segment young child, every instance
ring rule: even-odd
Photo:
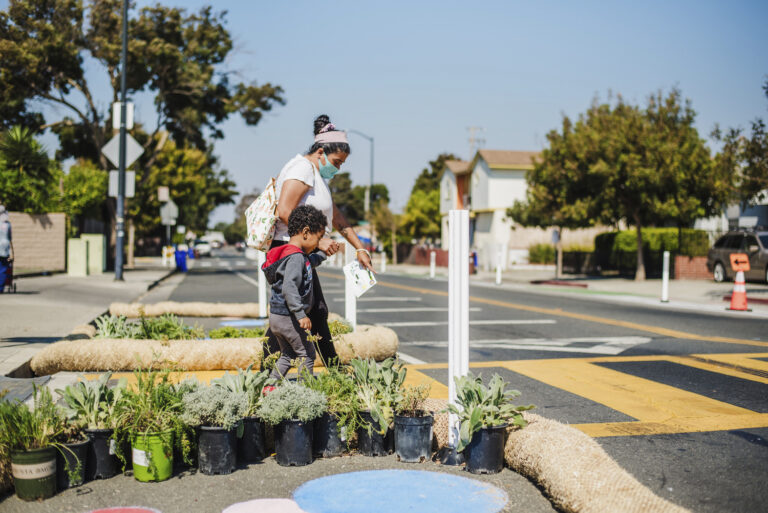
[[[288,243],[269,250],[262,269],[272,289],[270,304],[269,325],[279,344],[281,353],[271,377],[283,378],[291,367],[291,361],[301,358],[300,371],[302,366],[312,373],[316,353],[313,343],[307,339],[307,330],[311,330],[311,322],[307,315],[313,304],[313,269],[325,260],[326,256],[322,251],[315,252],[319,241],[324,236],[327,221],[325,215],[317,209],[308,205],[297,206],[289,216],[288,231],[290,238]]]

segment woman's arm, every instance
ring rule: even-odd
[[[356,251],[357,259],[362,266],[375,273],[375,271],[372,265],[370,253],[368,252],[343,214],[334,203],[333,208],[333,225],[339,232],[355,249],[361,251]]]
[[[287,226],[290,214],[298,205],[302,198],[310,189],[309,185],[297,179],[288,179],[283,182],[280,197],[278,198],[277,215]]]

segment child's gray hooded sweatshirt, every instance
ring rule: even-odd
[[[326,256],[324,252],[318,251],[306,256],[299,247],[292,244],[285,244],[267,251],[267,257],[262,269],[272,289],[272,295],[270,301],[270,312],[279,315],[286,315],[294,314],[297,320],[306,317],[314,302],[313,283],[313,268],[318,266],[325,260]]]

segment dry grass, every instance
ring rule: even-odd
[[[130,318],[137,318],[143,315],[149,317],[155,317],[165,314],[172,314],[185,317],[232,317],[259,318],[259,310],[258,303],[220,303],[164,301],[153,304],[131,303],[111,303],[110,308],[110,314],[117,316],[122,316]]]
[[[526,412],[524,416],[530,424],[522,429],[509,432],[505,450],[505,460],[509,467],[539,484],[557,508],[569,513],[684,513],[688,511],[659,497],[627,473],[603,450],[595,440],[574,428],[540,416]]]

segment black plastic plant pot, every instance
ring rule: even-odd
[[[466,464],[466,469],[470,472],[476,474],[492,474],[500,472],[503,468],[504,462],[504,448],[506,431],[507,425],[505,425],[483,428],[473,434],[470,444],[464,449],[464,453]]]
[[[221,427],[200,426],[199,430],[198,451],[198,467],[201,472],[206,475],[229,474],[235,470],[237,445],[236,440],[236,427],[228,430]]]
[[[399,461],[411,463],[418,463],[429,460],[431,455],[432,438],[433,416],[427,415],[418,417],[400,416],[396,415],[394,422],[394,434],[395,452]]]
[[[88,447],[88,455],[86,463],[86,480],[110,478],[119,473],[121,467],[121,463],[116,453],[117,442],[111,438],[113,433],[113,429],[87,429],[83,431],[91,442]]]
[[[242,438],[237,439],[237,458],[240,463],[248,464],[261,462],[266,457],[266,446],[265,425],[258,417],[248,417],[243,419],[243,434]]]
[[[371,424],[370,433],[366,425],[360,426],[357,431],[358,439],[358,449],[361,454],[367,456],[385,456],[390,454],[394,451],[393,430],[389,427],[384,435],[376,431],[377,425],[373,420],[369,411],[362,411],[360,414],[363,424]]]
[[[82,485],[85,479],[90,440],[87,439],[80,442],[62,444],[62,446],[57,448],[57,486],[58,490],[63,490]]]
[[[19,499],[27,501],[51,498],[56,492],[56,448],[51,447],[27,451],[11,452],[12,471],[16,493]]]
[[[313,449],[313,454],[317,457],[329,458],[343,455],[345,444],[339,435],[338,420],[336,416],[326,412],[320,417],[314,420]]]
[[[312,463],[313,459],[312,455],[313,443],[313,421],[306,422],[292,419],[280,422],[275,428],[275,444],[276,460],[279,465],[284,466],[303,466]]]

